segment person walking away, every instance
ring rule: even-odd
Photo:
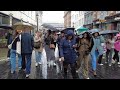
[[[16,67],[16,53],[17,55],[16,50],[17,42],[20,41],[19,35],[21,35],[19,33],[15,31],[15,33],[12,40],[13,44],[12,42],[12,47],[10,52],[10,56],[11,68],[11,73],[15,73]],[[21,55],[18,54],[18,66],[20,70],[21,68],[21,63],[22,59]]]
[[[36,45],[40,45],[38,47],[34,47],[36,60],[36,64],[34,65],[38,66],[38,64],[41,64],[41,55],[43,48],[43,43],[42,45],[43,41],[42,36],[42,32],[37,31],[35,37],[34,38],[34,42],[39,44]]]
[[[57,40],[58,48],[59,49],[60,49],[60,45],[61,41],[65,38],[65,34],[62,30],[61,33]],[[59,57],[61,57],[60,54],[60,50],[59,53]]]
[[[99,34],[99,32],[92,33],[93,36],[95,41],[96,46],[95,49],[95,54],[97,59],[98,57],[98,64],[100,65],[104,65],[102,63],[102,59],[104,51],[103,46],[102,48],[102,43],[106,42],[105,41],[102,35]],[[95,61],[94,59],[93,61]],[[95,57],[94,58],[95,60]]]
[[[113,60],[117,60],[117,63],[120,64],[119,58],[120,46],[120,34],[118,34],[117,33],[116,38],[114,45],[115,49],[114,50],[115,54],[114,55]]]
[[[89,33],[87,32],[85,32],[81,35],[83,35],[83,37],[79,39],[79,45],[78,43],[79,50],[78,48],[79,56],[77,62],[77,69],[82,68],[83,72],[83,75],[85,79],[89,79],[89,75],[87,74],[89,74],[89,70],[88,67],[89,67],[90,53],[93,46],[92,42],[93,44],[93,41]]]
[[[109,63],[109,66],[111,66],[112,62],[113,61],[115,60],[112,60],[113,53],[114,51],[114,45],[115,41],[114,34],[109,34],[109,36],[107,40],[106,41],[106,46],[107,50],[106,55],[106,63]]]
[[[51,34],[51,30],[48,30],[47,34],[45,36],[45,42],[44,40],[45,44],[45,49],[47,57],[48,65],[50,62],[50,51],[49,53],[50,49],[50,42]]]
[[[7,47],[10,43],[11,45],[12,39],[12,30],[9,30],[5,37],[7,40]],[[10,57],[10,49],[8,48],[7,58],[9,61]]]
[[[32,35],[29,33],[30,29],[29,27],[25,27],[24,30],[24,31],[21,36],[21,43],[22,49],[21,47],[22,59],[22,69],[25,70],[26,68],[26,78],[28,78],[31,72],[31,58],[34,44],[33,46],[34,42],[34,40]]]
[[[50,50],[50,54],[51,52],[50,59],[51,64],[53,61],[53,65],[56,66],[55,56],[55,52],[56,42],[57,38],[55,38],[55,35],[53,31],[50,37],[50,48],[49,46]]]
[[[72,30],[68,30],[66,37],[62,40],[61,39],[60,46],[60,52],[61,60],[63,61],[64,73],[64,77],[66,80],[67,76],[67,72],[68,66],[70,63],[71,71],[73,79],[76,79],[77,77],[76,68],[75,64],[76,66],[76,60],[77,54],[76,56],[75,48],[77,47],[75,38],[74,37],[74,32]]]

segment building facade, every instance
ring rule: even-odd
[[[71,11],[64,11],[64,28],[72,27],[71,26]]]
[[[36,12],[38,11],[0,11],[0,26],[11,26],[15,24],[17,22],[21,22],[29,24],[27,25],[32,25],[34,28],[34,30],[32,30],[31,34],[34,34],[36,29],[37,23],[36,16]],[[5,38],[5,33],[8,31],[3,29],[3,28],[0,28],[0,41],[4,41],[2,42],[0,42],[0,47],[1,45],[6,46],[2,43],[6,42],[4,38]],[[39,27],[42,23],[42,11],[39,11],[38,19]]]
[[[84,11],[84,27],[91,29],[93,28],[93,11]]]
[[[71,11],[71,26],[75,28],[76,30],[80,27],[84,25],[84,11]]]

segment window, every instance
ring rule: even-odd
[[[7,16],[3,16],[2,19],[2,24],[6,24],[9,25],[10,21],[9,17]]]

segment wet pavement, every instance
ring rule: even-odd
[[[117,66],[117,63],[112,65],[111,67],[104,63],[105,60],[103,60],[103,64],[104,64],[103,66],[99,66],[98,64],[97,69],[97,77],[94,77],[92,72],[91,65],[91,63],[89,68],[90,72],[89,73],[90,79],[120,79],[120,68],[118,64]],[[24,71],[20,71],[19,72],[18,67],[15,73],[13,74],[10,73],[10,62],[8,61],[0,61],[0,79],[26,79],[25,77],[25,73]],[[64,79],[63,76],[63,72],[60,68],[60,64],[61,63],[57,62],[57,66],[55,68],[51,63],[51,65],[47,67],[47,79]],[[31,70],[31,74],[29,78],[30,79],[44,79],[43,76],[42,69],[42,65],[40,65],[37,67],[35,67],[35,62],[34,53],[33,51]],[[78,73],[79,78],[77,79],[83,79],[83,75],[80,69]],[[72,76],[70,72],[70,67],[68,70],[68,79],[72,79]]]

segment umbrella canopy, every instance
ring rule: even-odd
[[[16,23],[11,27],[15,30],[19,29],[17,30],[21,29],[19,30],[24,30],[24,28],[29,28],[30,30],[34,29],[31,25],[25,24],[23,24],[22,22],[18,22]]]
[[[92,34],[98,32],[100,32],[100,29],[92,29],[88,31]]]
[[[42,23],[42,26],[49,29],[53,31],[56,31],[57,29],[51,25],[49,24],[44,23],[43,25]]]
[[[98,32],[102,35],[113,33],[113,34],[118,33],[120,32],[116,30],[105,30]]]
[[[90,29],[83,27],[81,27],[77,29],[78,33],[78,34],[82,34],[89,30]]]

